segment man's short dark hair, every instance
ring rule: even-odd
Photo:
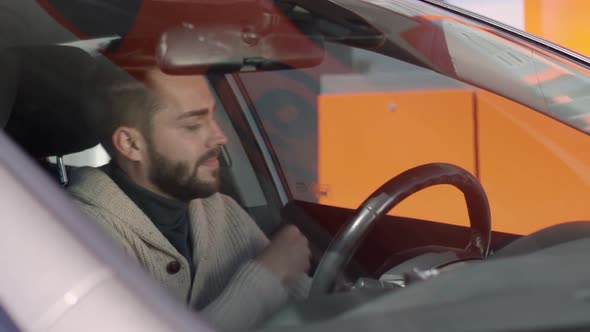
[[[89,119],[94,123],[95,133],[98,137],[103,147],[111,157],[115,156],[115,149],[112,142],[112,135],[117,128],[124,126],[136,128],[148,139],[151,131],[151,119],[160,106],[159,99],[156,93],[141,81],[109,63],[107,67],[97,71],[90,85],[89,96],[92,100]]]

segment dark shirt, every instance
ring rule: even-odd
[[[181,254],[186,258],[189,263],[191,271],[191,276],[194,276],[195,267],[193,260],[193,252],[190,226],[190,222],[187,203],[167,198],[152,192],[138,185],[131,180],[124,171],[111,162],[109,165],[105,166],[105,171],[111,178],[122,190],[145,214],[176,249]]]

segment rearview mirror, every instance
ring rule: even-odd
[[[217,72],[227,73],[243,70],[268,70],[290,68],[303,68],[316,66],[322,62],[324,57],[324,51],[322,41],[318,34],[313,36],[304,34],[293,28],[285,29],[285,24],[279,30],[276,24],[274,28],[263,30],[243,27],[236,25],[215,25],[195,26],[187,24],[165,31],[160,38],[156,55],[159,67],[168,74],[183,75]]]

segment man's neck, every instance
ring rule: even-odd
[[[149,180],[146,173],[141,169],[140,165],[117,164],[114,160],[111,163],[113,168],[117,169],[125,175],[129,181],[142,188],[156,195],[168,200],[175,201],[182,203],[186,203],[177,199],[162,191]]]

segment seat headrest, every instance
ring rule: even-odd
[[[37,158],[78,152],[97,145],[99,141],[87,116],[90,101],[86,97],[87,82],[99,68],[99,62],[84,51],[74,47],[64,46],[35,46],[6,49],[0,57],[17,64],[12,74],[14,76],[12,89],[17,91],[12,103],[0,101],[0,121],[4,118],[8,119],[5,128],[6,133],[32,155]],[[6,105],[12,104],[12,108],[4,108]]]

